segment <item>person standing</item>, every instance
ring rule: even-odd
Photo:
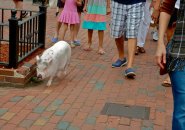
[[[98,54],[103,55],[105,52],[103,48],[104,30],[106,30],[106,16],[108,9],[109,11],[110,5],[110,0],[85,0],[85,5],[84,10],[86,13],[84,17],[84,20],[82,26],[83,29],[87,29],[88,31],[88,42],[86,46],[84,48],[85,51],[91,51],[92,49],[91,47],[92,43],[92,39],[93,31],[96,30],[98,31],[99,45],[98,50]]]
[[[158,44],[156,52],[156,62],[158,66],[159,66],[161,70],[165,70],[165,67],[169,75],[171,80],[173,97],[174,103],[173,117],[172,126],[172,130],[184,130],[185,128],[185,0],[181,0],[180,3],[180,8],[177,17],[176,28],[173,37],[170,41],[167,46],[167,49],[165,46],[165,38],[164,40],[166,30],[168,26],[169,21],[174,9],[176,0],[164,0],[161,9],[159,24],[159,37]]]
[[[133,65],[135,52],[137,40],[138,32],[140,23],[143,16],[143,8],[146,1],[147,0],[112,0],[111,3],[111,35],[115,40],[115,41],[117,48],[119,57],[112,65],[112,67],[119,67],[123,66],[127,64],[127,68],[125,71],[125,76],[129,78],[134,78],[136,75],[134,68],[133,70]],[[124,34],[128,40],[128,65],[127,63],[127,59],[125,58],[124,51]]]
[[[15,8],[20,10],[23,9],[23,0],[13,0],[14,4],[15,4]],[[20,18],[24,18],[29,14],[25,11],[21,11],[21,12],[22,13],[18,14]]]
[[[140,23],[138,35],[137,40],[137,49],[136,47],[135,55],[138,55],[140,53],[145,53],[144,45],[146,40],[147,35],[150,25],[151,20],[150,7],[150,2],[147,0],[145,4],[144,11],[144,17],[141,21]]]

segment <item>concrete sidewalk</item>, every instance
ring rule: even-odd
[[[134,67],[137,71],[137,77],[133,80],[128,80],[122,75],[126,67],[118,68],[111,68],[111,63],[117,59],[117,50],[113,39],[111,39],[109,32],[109,25],[108,29],[105,33],[104,46],[106,54],[101,56],[97,54],[98,42],[97,32],[94,32],[93,41],[93,51],[89,52],[83,51],[83,47],[87,42],[87,34],[86,30],[81,29],[79,33],[79,38],[82,42],[82,46],[74,48],[72,51],[72,60],[66,77],[62,76],[62,80],[56,79],[50,88],[45,87],[46,81],[38,84],[34,83],[30,83],[27,88],[22,89],[12,88],[0,88],[0,130],[27,130],[25,129],[34,130],[51,130],[55,129],[68,130],[171,130],[171,119],[173,107],[173,101],[171,92],[171,88],[165,88],[160,85],[164,77],[159,76],[158,72],[159,70],[154,61],[154,57],[157,43],[151,40],[150,32],[147,38],[146,53],[136,56]],[[113,103],[142,106],[150,108],[149,119],[145,120],[141,119],[116,116],[103,115],[101,112],[106,103]],[[53,35],[55,28],[56,19],[55,14],[55,9],[48,8],[47,33],[47,48],[53,44],[49,41]],[[9,8],[14,6],[11,0],[0,0],[0,8],[3,7]],[[38,10],[37,6],[33,6],[30,1],[24,1],[24,8],[29,9]],[[69,31],[65,39],[69,40]],[[127,48],[127,44],[125,44],[125,48]]]

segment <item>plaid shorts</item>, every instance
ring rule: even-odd
[[[111,5],[111,36],[114,38],[119,38],[124,35],[126,35],[127,38],[137,38],[138,35],[138,31],[141,19],[143,18],[144,14],[143,7],[144,9],[144,1],[143,3],[139,3],[131,5],[127,5],[121,4],[112,0]]]

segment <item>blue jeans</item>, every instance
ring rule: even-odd
[[[185,130],[185,70],[183,71],[176,71],[170,72],[170,76],[172,84],[172,89],[174,101],[174,108],[173,115],[172,130]]]

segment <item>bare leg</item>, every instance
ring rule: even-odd
[[[86,51],[91,51],[93,49],[91,48],[92,40],[93,30],[89,29],[88,30],[88,45],[85,45],[87,46],[83,49]]]
[[[62,23],[58,21],[57,20],[55,33],[54,36],[54,38],[58,38],[59,34],[59,31],[61,27]]]
[[[71,24],[70,27],[70,32],[71,42],[75,41],[74,40],[74,36],[75,32],[74,34],[75,30],[74,32],[75,28],[74,30],[75,24]]]
[[[136,45],[137,39],[135,38],[129,38],[128,41],[128,61],[127,68],[132,68],[135,54]]]
[[[58,38],[59,34],[59,31],[61,27],[62,23],[58,21],[58,17],[57,16],[56,28],[54,36],[54,38]],[[63,10],[57,7],[60,13],[61,11]]]
[[[99,30],[98,32],[99,40],[99,44],[98,53],[101,55],[103,55],[105,52],[103,48],[103,44],[104,32],[103,30]]]
[[[67,23],[63,23],[62,26],[61,39],[62,40],[64,40],[65,36],[68,26],[68,24]]]
[[[115,40],[118,52],[119,58],[121,60],[125,59],[124,58],[124,40],[123,36],[119,38],[116,38]]]
[[[70,37],[71,41],[70,45],[73,49],[75,47],[74,42],[74,30],[75,24],[71,24],[70,27]]]
[[[15,8],[18,9],[23,9],[23,3],[24,2],[20,1],[13,0],[15,5]],[[20,13],[19,11],[18,16],[21,16],[21,12]]]
[[[74,40],[77,41],[78,39],[77,38],[80,27],[81,23],[81,13],[79,11],[78,14],[80,19],[80,23],[79,24],[75,24],[74,31]]]

